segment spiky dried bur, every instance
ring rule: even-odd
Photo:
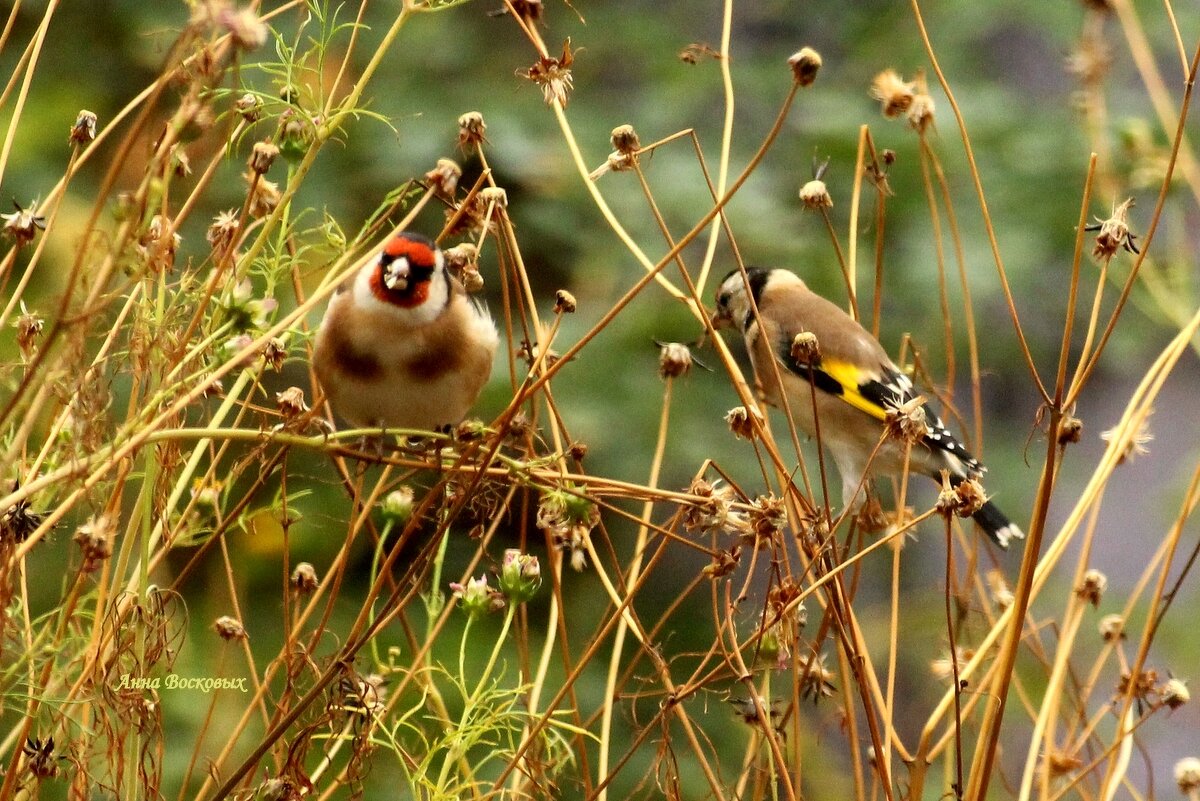
[[[538,84],[543,93],[544,100],[548,106],[556,104],[565,108],[568,102],[570,93],[573,88],[573,76],[571,70],[574,58],[568,38],[564,43],[561,56],[557,58],[549,56],[540,57],[529,69],[518,74]]]
[[[1130,197],[1122,203],[1115,206],[1109,218],[1104,220],[1097,218],[1097,222],[1085,227],[1085,231],[1097,231],[1092,257],[1102,260],[1109,260],[1121,249],[1133,254],[1140,253],[1136,244],[1136,235],[1130,232],[1127,218],[1130,210],[1135,204],[1134,198]]]
[[[815,49],[806,46],[789,57],[788,64],[793,74],[793,79],[799,86],[804,87],[810,86],[814,82],[823,62],[821,56]]]
[[[837,688],[833,681],[836,677],[835,673],[826,667],[824,654],[814,656],[809,653],[800,653],[797,658],[797,671],[801,677],[800,694],[802,698],[811,699],[815,705],[821,698],[833,696]]]
[[[26,209],[14,200],[13,204],[16,210],[8,214],[0,215],[0,219],[4,236],[10,239],[18,249],[24,247],[33,241],[38,231],[45,230],[46,224],[45,217],[36,213],[38,203],[35,199]]]

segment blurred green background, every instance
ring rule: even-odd
[[[910,334],[938,381],[946,370],[930,219],[922,188],[916,136],[903,122],[885,121],[867,91],[875,74],[891,66],[909,78],[929,65],[908,3],[767,1],[735,4],[731,46],[736,105],[730,174],[735,176],[761,142],[790,84],[785,59],[804,44],[817,48],[825,62],[815,86],[801,93],[773,150],[727,209],[740,249],[750,264],[790,267],[839,303],[845,292],[821,218],[803,211],[796,194],[817,161],[827,159],[834,223],[845,246],[858,129],[869,124],[876,146],[897,153],[889,173],[881,340],[893,355]],[[391,189],[431,168],[438,157],[462,158],[455,145],[458,115],[479,110],[486,120],[490,163],[508,195],[521,249],[545,316],[559,287],[575,293],[580,308],[562,327],[559,350],[578,339],[642,273],[598,214],[575,171],[553,115],[534,85],[518,76],[535,58],[516,26],[485,0],[413,19],[365,95],[370,109],[393,121],[357,120],[322,154],[297,199],[354,231]],[[926,20],[934,47],[966,120],[1019,311],[1044,380],[1050,380],[1060,341],[1081,191],[1090,147],[1076,104],[1077,81],[1064,66],[1078,40],[1086,3],[1031,0],[989,4],[960,2],[927,3]],[[581,2],[548,2],[541,32],[552,52],[569,36],[576,53],[569,118],[591,168],[604,163],[611,128],[630,122],[645,144],[683,129],[695,129],[711,168],[717,164],[724,104],[717,62],[684,63],[678,54],[691,43],[719,44],[722,6],[716,2]],[[65,3],[55,16],[0,192],[3,202],[43,197],[63,171],[67,129],[81,107],[97,112],[101,126],[154,76],[189,11],[182,3]],[[636,482],[645,481],[663,393],[653,340],[695,340],[701,329],[682,307],[653,285],[561,374],[554,389],[572,437],[589,445],[588,471]],[[962,233],[980,337],[989,490],[1017,522],[1027,523],[1044,446],[1033,430],[1038,401],[1009,320],[950,106],[936,83],[937,123],[931,139],[946,168]],[[1115,611],[1144,564],[1142,539],[1157,542],[1175,515],[1199,448],[1194,390],[1200,371],[1191,353],[1169,383],[1154,419],[1151,455],[1124,466],[1107,495],[1094,564],[1111,576],[1111,599],[1100,611]],[[1140,287],[1077,414],[1084,422],[1084,440],[1068,452],[1052,522],[1063,520],[1103,449],[1098,432],[1115,424],[1133,386],[1173,332],[1165,311]],[[751,448],[731,436],[721,418],[737,399],[722,373],[696,370],[676,384],[663,487],[684,488],[706,457],[719,461],[753,494],[761,489]],[[1152,151],[1167,145],[1115,21],[1105,28],[1113,62],[1106,84],[1108,139],[1120,196],[1097,196],[1089,213],[1105,217],[1112,200],[1137,197],[1131,227],[1142,233],[1158,188],[1131,181],[1142,156],[1121,147],[1134,138]],[[911,697],[914,721],[940,691],[926,664],[944,651],[939,592],[915,592],[941,585],[942,538],[934,526],[905,552],[906,611],[920,646],[901,676],[901,697]],[[705,211],[708,197],[691,147],[679,141],[642,162],[671,230],[679,236]],[[1152,255],[1180,308],[1194,310],[1197,209],[1184,187],[1175,187]],[[292,561],[328,561],[347,504],[318,459],[299,463],[317,479],[294,533]],[[198,213],[183,227],[181,257],[205,254],[204,230],[217,211],[241,204],[243,152],[230,157]],[[608,174],[598,187],[651,257],[666,251],[632,174]],[[1151,45],[1177,102],[1182,88],[1173,37],[1157,4],[1139,3]],[[869,638],[886,634],[888,560],[868,564],[861,609]],[[949,240],[945,241],[958,368],[955,401],[970,410],[960,292]],[[875,241],[873,193],[864,188],[859,246],[860,298],[869,309]],[[1159,636],[1155,664],[1197,674],[1200,644],[1177,633]],[[99,159],[80,174],[63,209],[65,227],[82,225],[104,165]],[[240,534],[262,564],[245,577],[250,587],[278,587],[277,545]],[[41,3],[22,6],[0,67],[7,76],[42,13]],[[1177,737],[1159,746],[1179,755],[1200,750],[1200,716],[1188,708],[1172,717]],[[501,365],[477,412],[486,419],[504,407],[509,391]],[[396,3],[374,3],[367,13],[364,43],[374,42],[396,11]],[[239,77],[248,85],[271,91],[270,79],[248,63],[269,55],[270,44],[248,57]],[[587,576],[574,581],[572,599],[583,610],[603,599]],[[56,273],[44,269],[30,292],[31,306],[54,297]],[[482,268],[492,309],[500,306],[494,257],[485,252]],[[224,612],[215,596],[189,609],[199,625]],[[1200,11],[1177,7],[1185,42],[1200,29]],[[624,557],[632,540],[628,525],[613,520],[610,532]],[[1177,626],[1200,598],[1193,588],[1166,621]],[[53,263],[68,263],[72,239],[60,235],[52,246]],[[1096,265],[1085,257],[1083,312],[1090,303]],[[677,570],[681,587],[702,565],[682,554]],[[292,362],[278,385],[305,384],[304,366]],[[670,647],[685,652],[704,643],[678,629]],[[475,546],[463,541],[452,546],[450,575]],[[733,266],[723,241],[713,272],[717,279]],[[1155,760],[1157,780],[1168,781],[1172,755]],[[284,35],[297,25],[296,11],[272,23]],[[669,601],[677,589],[665,584],[646,604]],[[433,211],[418,226],[434,234],[442,219]],[[835,792],[845,775],[811,779]],[[685,250],[689,264],[699,264],[704,244]],[[1122,254],[1112,270],[1122,280],[1130,260]],[[1000,566],[1014,576],[1019,557],[1007,555]],[[0,128],[7,129],[12,102],[0,110]],[[7,333],[0,347],[8,358],[16,349]],[[369,44],[355,54],[360,67],[372,53]],[[814,713],[834,726],[831,706]],[[201,139],[193,163],[214,145]],[[275,625],[277,609],[268,610],[262,625]],[[932,502],[932,490],[921,489],[916,501]],[[466,183],[479,169],[468,159]],[[711,349],[696,356],[716,365]]]

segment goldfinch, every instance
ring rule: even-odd
[[[335,291],[315,338],[314,369],[335,412],[356,426],[432,430],[461,422],[489,378],[499,339],[495,324],[485,309],[468,297],[460,283],[448,273],[442,251],[427,237],[407,231],[388,240],[379,255]]]
[[[903,471],[905,447],[898,439],[882,437],[888,412],[914,400],[916,394],[911,380],[890,360],[881,345],[860,324],[834,304],[810,291],[801,279],[787,270],[748,268],[746,281],[738,270],[728,274],[717,290],[713,326],[735,325],[741,330],[757,379],[769,403],[782,408],[781,390],[786,393],[788,410],[797,428],[810,437],[820,433],[820,442],[833,459],[843,480],[844,503],[850,503],[865,473],[891,475]],[[909,454],[909,470],[941,481],[941,471],[947,471],[952,486],[979,475],[986,469],[964,448],[926,403],[923,407],[928,432]],[[1001,549],[1025,534],[989,500],[972,517]],[[797,334],[804,332],[815,334],[819,356],[801,363],[791,348]]]

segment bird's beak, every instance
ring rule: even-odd
[[[710,318],[710,322],[713,328],[714,329],[718,330],[730,324],[732,319],[726,312],[719,308],[713,312]]]
[[[398,258],[391,262],[385,269],[383,278],[383,282],[389,290],[400,291],[407,289],[410,275],[410,267],[406,258]]]

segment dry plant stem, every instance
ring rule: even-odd
[[[963,295],[963,308],[965,328],[967,332],[968,352],[972,397],[972,416],[974,420],[974,433],[973,444],[977,457],[983,457],[981,372],[979,358],[977,330],[975,324],[972,298],[966,270],[966,259],[956,213],[951,202],[949,187],[939,159],[927,140],[922,136],[921,141],[923,158],[932,166],[938,184],[955,254],[956,263]]]
[[[925,48],[926,54],[953,111],[962,141],[970,172],[976,191],[995,264],[1021,350],[1030,373],[1044,401],[1049,402],[1050,398],[1041,379],[1021,326],[1015,303],[1004,266],[994,228],[988,209],[987,201],[963,116],[946,78],[942,71],[931,42],[920,9],[919,0],[909,0]]]
[[[1083,196],[1077,230],[1067,304],[1065,312],[1064,326],[1054,393],[1053,403],[1057,406],[1061,403],[1065,386],[1073,324],[1075,316],[1080,276],[1080,267],[1084,251],[1084,238],[1097,162],[1097,153],[1091,153],[1083,191]]]
[[[1181,61],[1181,76],[1186,77],[1188,73],[1188,64],[1186,52],[1173,8],[1171,4],[1170,0],[1163,0],[1164,8],[1174,36],[1178,54]]]
[[[1076,399],[1097,365],[1132,290],[1134,282],[1147,255],[1160,221],[1184,139],[1185,124],[1187,119],[1197,71],[1200,61],[1200,44],[1199,42],[1190,67],[1181,105],[1173,143],[1165,174],[1151,219],[1142,242],[1140,252],[1134,262],[1106,326],[1090,358],[1078,379],[1070,388],[1066,403],[1068,409]]]
[[[2,53],[13,28],[21,6],[21,0],[14,0],[7,20],[2,33],[0,33],[0,53]],[[0,102],[0,108],[4,104]]]
[[[850,313],[855,320],[859,320],[859,313],[857,305],[857,296],[844,253],[842,249],[838,235],[834,227],[828,208],[821,207],[820,212],[835,252],[847,291]]]
[[[718,61],[721,74],[724,99],[724,114],[721,139],[721,147],[716,192],[717,196],[723,195],[727,187],[735,107],[735,98],[730,67],[731,61],[730,45],[733,9],[733,0],[724,0],[723,5],[720,50]],[[715,254],[721,223],[721,219],[714,219],[696,284],[699,293],[703,293]]]
[[[1164,133],[1173,129],[1173,102],[1136,10],[1128,0],[1114,0],[1111,4],[1117,15],[1128,45],[1130,54],[1146,89],[1146,92]],[[1200,204],[1200,174],[1195,155],[1189,140],[1183,136],[1179,150],[1180,169],[1196,201]],[[1186,56],[1181,59],[1184,65],[1180,77],[1188,88],[1194,80],[1194,68],[1186,66]]]
[[[58,0],[49,0],[42,18],[31,43],[31,51],[25,67],[25,75],[13,110],[8,129],[0,154],[0,181],[3,181],[8,160],[29,91],[35,72],[37,64],[51,20],[58,6]]]
[[[945,355],[945,384],[952,395],[956,374],[956,360],[951,310],[948,292],[943,235],[939,210],[930,172],[930,162],[926,152],[928,146],[924,132],[919,132],[919,161],[926,201],[930,213],[931,237],[934,245],[939,287],[939,297],[943,322],[943,331]]]
[[[668,435],[673,378],[667,376],[664,386],[659,431],[646,485],[652,491],[658,483]],[[604,698],[616,698],[616,679],[619,673],[625,637],[629,625],[623,616],[614,635]],[[614,704],[604,704],[601,722],[597,776],[601,780],[608,774],[609,757],[611,746],[611,727]],[[648,538],[648,525],[641,525],[638,529],[634,546],[633,557],[626,572],[625,582],[627,586],[636,584],[641,573],[642,561]],[[653,514],[654,500],[648,499],[643,506],[642,517],[648,521]],[[602,790],[598,796],[602,801],[607,798],[607,790]]]
[[[847,244],[848,255],[846,261],[845,278],[850,296],[850,312],[856,321],[860,321],[857,302],[857,241],[859,225],[859,210],[869,127],[864,123],[859,130],[855,170],[850,203],[849,230]]]
[[[1118,736],[1132,743],[1132,735],[1128,732],[1138,681],[1146,662],[1151,644],[1157,631],[1159,621],[1158,610],[1163,598],[1171,565],[1185,526],[1200,496],[1200,465],[1192,475],[1186,495],[1178,516],[1167,537],[1166,551],[1154,590],[1150,597],[1147,613],[1147,623],[1138,644],[1137,654],[1127,673],[1130,677],[1120,705],[1118,720],[1122,721]],[[1110,758],[1101,787],[1101,797],[1107,800],[1117,791],[1116,778],[1125,771],[1119,769],[1119,760]]]

